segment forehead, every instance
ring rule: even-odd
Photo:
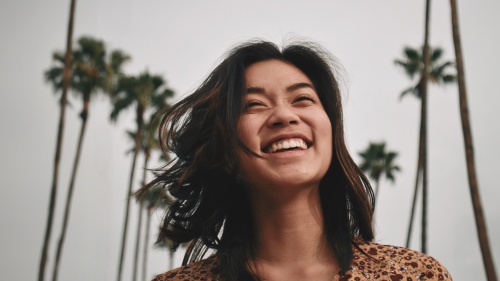
[[[299,83],[313,84],[310,80],[299,68],[288,62],[276,59],[272,59],[254,63],[247,67],[245,71],[245,79],[247,88],[250,87],[286,87],[292,84]]]

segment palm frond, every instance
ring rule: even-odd
[[[174,199],[166,192],[162,186],[158,185],[151,187],[149,190],[144,193],[143,198],[146,208],[151,209],[151,208],[162,207],[162,208],[172,203]]]
[[[419,89],[418,84],[417,85],[410,87],[404,90],[400,95],[400,100],[401,100],[409,94],[411,94],[417,98],[420,99],[420,93]]]
[[[116,74],[120,73],[123,66],[126,62],[130,61],[131,57],[127,54],[121,50],[113,50],[111,53],[110,57],[109,61],[110,60],[109,64],[111,68]]]
[[[54,90],[54,92],[57,92],[62,89],[63,83],[63,68],[59,67],[55,67],[48,69],[44,74],[44,76],[45,80],[51,84]]]
[[[414,78],[414,76],[420,72],[420,67],[418,63],[407,61],[396,60],[395,63],[398,66],[402,67],[402,68],[407,75],[412,79]]]
[[[457,80],[457,76],[456,75],[446,74],[448,75],[444,75],[442,78],[443,83],[446,84],[453,83]]]
[[[64,65],[65,61],[65,54],[61,52],[57,51],[55,52],[54,52],[52,56],[53,60],[61,64],[62,65]]]
[[[405,47],[404,49],[404,53],[408,60],[417,61],[421,61],[421,55],[419,50],[409,47]]]
[[[444,81],[445,75],[447,78],[445,79],[450,79],[452,75],[454,77],[456,76],[448,73],[445,73],[447,69],[452,68],[454,68],[454,62],[448,61],[445,62],[435,66],[431,71],[431,78],[437,83],[443,83],[441,82],[447,83]],[[454,79],[453,81],[450,82],[454,82]]]
[[[430,59],[431,63],[434,62],[439,61],[439,60],[442,56],[444,52],[442,48],[438,47],[435,48],[430,50]]]
[[[116,99],[113,104],[113,108],[111,113],[110,115],[110,119],[112,122],[116,122],[119,115],[132,104],[133,104],[134,100],[130,98],[125,97],[125,98]]]

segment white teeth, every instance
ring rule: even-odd
[[[286,149],[290,148],[290,143],[288,141],[284,141],[283,144],[283,148]]]
[[[306,142],[302,139],[298,138],[294,138],[292,139],[280,140],[276,142],[269,146],[268,153],[273,153],[280,150],[284,149],[295,148],[307,149],[308,148]]]

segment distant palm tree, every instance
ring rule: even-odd
[[[151,226],[151,217],[153,213],[156,209],[165,209],[168,205],[168,203],[172,200],[171,196],[166,193],[163,187],[158,185],[151,188],[143,195],[142,201],[145,205],[147,212],[147,217],[145,229],[145,238],[143,254],[142,269],[142,281],[146,281],[147,269],[147,263],[148,251],[150,247],[149,243],[149,239]]]
[[[95,93],[102,85],[102,80],[104,73],[104,61],[105,51],[103,42],[87,37],[82,37],[78,42],[78,47],[73,52],[72,74],[70,86],[75,94],[80,94],[83,102],[83,108],[80,114],[81,122],[81,127],[75,156],[68,190],[62,229],[59,239],[53,271],[53,280],[57,280],[57,275],[65,237],[74,185],[75,181],[87,122],[89,102],[91,94]],[[55,66],[45,73],[46,79],[56,85],[62,81],[63,73],[63,66]],[[60,53],[54,53],[54,59],[62,64],[64,56]]]
[[[412,228],[420,178],[422,175],[422,195],[423,193],[422,207],[422,251],[426,252],[427,187],[427,103],[427,80],[437,84],[449,84],[456,81],[456,76],[448,72],[455,64],[451,61],[442,61],[443,50],[438,47],[434,49],[428,47],[428,32],[429,4],[427,1],[426,6],[426,32],[424,40],[424,47],[420,50],[408,47],[405,47],[403,54],[403,59],[396,59],[395,64],[403,68],[408,77],[414,81],[416,80],[415,84],[406,89],[401,93],[400,98],[407,96],[407,94],[412,94],[421,100],[421,113],[419,135],[419,142],[417,166],[417,170],[412,204],[406,246],[409,247],[411,236]],[[428,57],[427,63],[423,57]]]
[[[497,279],[493,259],[490,248],[486,227],[486,222],[483,213],[476,173],[472,135],[472,131],[470,125],[466,86],[465,83],[465,75],[463,63],[461,41],[460,36],[458,16],[457,5],[455,0],[450,0],[453,38],[455,50],[455,54],[457,63],[457,68],[459,95],[461,117],[464,141],[469,184],[476,223],[476,227],[478,235],[484,265],[488,281],[496,281]]]
[[[167,99],[173,96],[174,92],[166,87],[165,81],[159,76],[151,75],[146,71],[138,76],[124,76],[120,78],[116,87],[113,91],[113,109],[110,116],[112,121],[116,121],[119,115],[125,110],[134,105],[135,105],[137,133],[136,134],[135,144],[129,181],[126,197],[127,199],[121,245],[118,269],[117,280],[120,281],[122,272],[126,241],[132,189],[133,185],[137,157],[141,147],[144,122],[144,116],[146,112],[151,109],[154,115],[164,107]]]
[[[71,0],[66,43],[66,50],[64,62],[63,79],[61,87],[62,91],[60,103],[60,112],[58,129],[57,133],[56,150],[54,160],[54,165],[52,178],[52,182],[49,200],[49,204],[47,220],[40,260],[38,275],[38,280],[43,281],[45,277],[45,270],[48,257],[48,251],[52,230],[55,207],[57,196],[57,192],[60,158],[62,149],[63,135],[65,119],[65,113],[67,102],[67,92],[70,82],[71,71],[72,51],[74,17],[76,6],[76,0]],[[57,85],[55,90],[58,90]]]
[[[385,151],[385,142],[380,143],[370,143],[368,148],[364,151],[360,152],[359,154],[362,158],[362,164],[361,162],[360,167],[364,172],[368,173],[369,177],[375,182],[375,203],[378,197],[379,191],[379,183],[381,178],[384,177],[391,182],[395,182],[395,173],[401,170],[399,166],[393,162],[398,154],[392,151]]]
[[[406,89],[401,93],[400,98],[403,98],[410,93],[419,99],[421,98],[421,92],[423,68],[423,49],[417,49],[409,47],[405,47],[403,53],[403,58],[394,60],[396,65],[402,68],[407,76],[414,81],[416,80],[415,84]],[[456,75],[448,72],[450,69],[454,69],[454,61],[442,61],[442,57],[444,53],[443,49],[439,47],[435,48],[429,48],[430,56],[430,65],[429,82],[436,84],[450,84],[456,82]]]
[[[144,155],[144,159],[143,174],[141,184],[141,186],[145,186],[147,181],[147,171],[150,158],[153,151],[160,148],[159,142],[157,136],[157,129],[159,124],[158,119],[155,119],[152,115],[150,122],[144,124],[141,149]],[[138,200],[139,205],[138,214],[138,223],[137,230],[135,251],[134,256],[133,279],[134,281],[137,279],[139,259],[139,252],[141,236],[142,225],[142,221],[144,206],[144,197],[139,197]],[[127,131],[129,138],[135,142],[137,132]],[[135,148],[134,146],[129,152],[134,152]]]
[[[113,74],[108,71],[108,67],[105,61],[105,45],[102,41],[89,37],[81,37],[78,41],[78,47],[73,52],[72,76],[70,86],[75,94],[79,95],[82,100],[82,110],[80,114],[81,123],[81,127],[69,185],[66,201],[65,210],[61,232],[59,239],[53,271],[53,281],[57,280],[59,265],[68,224],[72,199],[76,178],[89,112],[89,106],[92,95],[99,93],[104,93],[108,76]],[[62,79],[63,70],[61,66],[56,66],[46,71],[46,79],[57,85]],[[62,62],[62,54],[57,53],[53,56],[57,61]],[[112,54],[120,53],[118,50]]]

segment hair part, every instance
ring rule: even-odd
[[[139,196],[153,186],[161,184],[177,199],[171,204],[163,221],[157,242],[169,239],[174,242],[174,249],[180,244],[192,241],[186,252],[183,264],[200,260],[209,248],[216,250],[221,259],[221,273],[227,281],[259,279],[257,275],[247,271],[249,261],[255,254],[255,235],[249,201],[244,182],[241,178],[237,150],[241,149],[250,154],[258,156],[244,145],[238,134],[238,121],[244,109],[245,81],[245,69],[253,63],[273,59],[289,62],[302,71],[312,82],[332,125],[332,162],[320,185],[321,206],[324,218],[324,227],[328,242],[339,263],[341,273],[348,269],[353,258],[352,245],[356,246],[354,240],[361,239],[370,242],[373,238],[372,219],[374,195],[369,181],[350,156],[345,143],[343,126],[340,65],[329,53],[317,45],[309,42],[292,43],[281,50],[273,43],[258,40],[247,42],[233,48],[198,88],[190,95],[163,112],[159,130],[160,145],[164,153],[173,152],[177,157],[155,172],[155,178],[139,191]]]

